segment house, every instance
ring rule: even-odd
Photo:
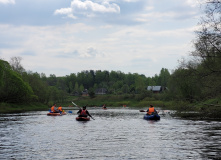
[[[161,86],[148,86],[147,89],[148,91],[152,91],[154,93],[160,93],[164,91],[165,89],[165,87]]]
[[[98,88],[95,90],[95,94],[100,95],[107,94],[107,89],[105,88]]]
[[[82,91],[82,96],[89,96],[88,90],[86,89]]]

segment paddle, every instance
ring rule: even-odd
[[[72,103],[80,109],[82,108],[80,107],[73,102]],[[94,120],[95,120],[90,114],[89,116]]]
[[[141,112],[147,112],[144,110],[138,110]],[[158,114],[160,111],[157,111]]]
[[[94,120],[95,120],[91,115],[90,117]]]
[[[74,105],[80,109],[82,109],[80,107],[73,102],[72,102]]]

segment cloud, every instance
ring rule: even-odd
[[[15,0],[0,0],[0,3],[7,4],[15,4]]]
[[[66,8],[57,9],[54,13],[55,15],[60,14],[67,15],[68,17],[76,19],[78,17],[75,15],[83,15],[87,17],[94,16],[97,14],[112,13],[120,13],[120,8],[117,4],[113,3],[110,3],[106,1],[102,2],[101,4],[93,2],[89,0],[87,0],[83,2],[80,0],[73,0],[70,7]]]
[[[177,63],[177,59],[189,52],[191,48],[190,43],[194,35],[196,20],[198,9],[192,1],[188,0],[165,0],[161,1],[151,0],[83,0],[55,1],[51,0],[47,1],[40,0],[38,1],[30,0],[28,4],[26,0],[20,0],[18,5],[0,5],[0,55],[7,60],[14,56],[19,56],[23,57],[24,68],[29,70],[46,73],[47,75],[56,73],[57,77],[79,72],[83,70],[97,69],[108,70],[119,70],[123,72],[140,73],[148,76],[156,74],[162,67],[172,69]],[[34,26],[31,22],[35,20]],[[0,4],[4,1],[0,0]]]

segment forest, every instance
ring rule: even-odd
[[[1,70],[1,90],[0,94],[1,98],[1,102],[10,103],[41,102],[39,103],[47,104],[52,101],[55,102],[65,102],[68,96],[82,96],[83,92],[87,91],[90,98],[94,98],[96,96],[95,91],[100,88],[104,88],[106,90],[105,94],[115,95],[130,94],[147,94],[147,86],[155,86],[157,85],[166,87],[168,82],[170,78],[170,72],[166,69],[162,68],[160,74],[153,77],[152,78],[137,74],[138,73],[130,74],[132,73],[126,74],[119,71],[105,71],[97,70],[99,71],[90,70],[82,71],[76,74],[72,73],[63,77],[56,77],[56,75],[52,74],[48,77],[43,73],[39,74],[40,73],[27,72],[22,66],[20,62],[22,57],[11,57],[11,64],[6,61],[0,60]]]
[[[95,99],[98,95],[95,94],[97,89],[102,88],[106,89],[106,94],[115,97],[119,96],[124,98],[129,96],[132,101],[133,97],[137,101],[147,100],[148,99],[165,102],[174,102],[177,104],[181,104],[182,108],[193,108],[197,106],[202,110],[209,110],[220,111],[221,93],[221,21],[221,14],[220,10],[221,6],[221,2],[216,0],[208,0],[205,9],[205,14],[199,22],[200,29],[196,31],[196,37],[193,43],[194,47],[194,51],[191,52],[188,59],[181,59],[177,67],[170,73],[167,68],[162,68],[159,74],[156,74],[152,77],[146,77],[145,75],[134,73],[125,73],[118,71],[87,70],[76,73],[72,73],[63,77],[56,77],[56,75],[52,74],[48,77],[43,73],[34,73],[31,71],[26,71],[21,64],[22,57],[11,57],[10,63],[0,58],[0,107],[10,104],[39,103],[46,105],[50,105],[55,102],[64,103],[65,104],[72,97],[82,97],[82,93],[87,89],[90,99]],[[163,93],[155,94],[147,90],[147,86],[161,86],[166,89]]]

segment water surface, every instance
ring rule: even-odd
[[[215,121],[196,121],[173,118],[168,114],[161,115],[161,121],[151,121],[143,120],[144,113],[140,112],[136,109],[124,108],[116,108],[105,110],[98,108],[87,108],[95,119],[87,122],[79,122],[75,120],[77,110],[72,110],[73,114],[63,115],[65,116],[46,116],[47,112],[45,111],[20,113],[16,114],[0,114],[0,159],[28,159],[43,160],[77,159],[85,160],[92,159],[102,160],[125,159],[147,159],[151,160],[162,159],[168,160],[201,159],[221,159],[221,122]],[[67,111],[72,109],[67,109]]]

